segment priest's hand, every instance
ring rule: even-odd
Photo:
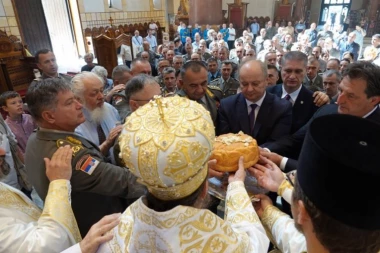
[[[315,91],[313,95],[314,99],[314,104],[319,107],[320,107],[328,103],[329,103],[330,99],[329,99],[328,95],[320,91]]]
[[[66,144],[66,146],[58,148],[56,152],[53,155],[51,159],[48,158],[44,158],[46,170],[46,174],[50,182],[54,180],[62,179],[69,180],[71,179],[72,171],[72,167],[71,163],[72,157],[72,151],[70,146]]]
[[[268,190],[273,192],[277,192],[279,187],[284,179],[285,179],[285,177],[283,173],[277,165],[268,159],[262,156],[261,155],[259,161],[252,169],[252,167],[248,169],[251,175],[255,177],[258,181],[258,184],[262,187]]]
[[[261,218],[263,214],[266,207],[270,205],[273,205],[273,203],[270,198],[267,195],[259,194],[254,196],[256,197],[254,198],[260,199],[260,201],[256,202],[253,203],[254,208],[259,217]]]
[[[116,213],[114,214],[105,216],[98,222],[93,225],[83,240],[79,243],[82,253],[92,253],[96,252],[101,244],[111,240],[113,238],[113,234],[108,232],[118,225],[120,221],[121,213]]]
[[[217,160],[215,159],[211,160],[209,160],[208,163],[209,176],[207,177],[211,178],[213,177],[222,178],[224,173],[219,171],[215,170],[215,166],[217,162]]]
[[[244,168],[244,158],[242,155],[239,159],[238,165],[238,169],[234,174],[230,174],[230,175],[228,179],[229,184],[230,183],[238,181],[240,181],[245,182],[246,172]]]

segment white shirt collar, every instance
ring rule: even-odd
[[[369,116],[377,109],[379,105],[376,105],[370,112],[363,116],[363,118],[367,118]]]
[[[258,101],[254,102],[252,102],[246,99],[246,103],[248,108],[250,108],[251,103],[252,104],[256,104],[258,107],[262,107],[261,106],[266,95],[266,91],[263,96]]]
[[[299,88],[295,91],[289,94],[291,98],[291,99],[293,102],[296,101],[297,98],[302,87],[302,83]],[[283,98],[288,94],[284,88],[284,85],[282,85],[282,94],[281,98]]]

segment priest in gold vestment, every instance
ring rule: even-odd
[[[198,103],[189,99],[176,96],[165,98],[156,98],[137,110],[128,117],[119,140],[121,151],[120,155],[127,166],[143,185],[147,185],[148,193],[132,204],[122,215],[118,227],[110,231],[114,236],[112,240],[102,245],[98,252],[224,252],[267,252],[269,241],[254,209],[244,186],[245,172],[242,159],[239,163],[239,169],[234,176],[230,176],[226,199],[225,220],[220,218],[208,210],[202,208],[207,196],[208,162],[215,137],[214,126],[209,113]]]
[[[59,149],[53,156],[52,160],[46,161],[47,175],[50,181],[49,189],[44,208],[42,211],[23,193],[17,189],[6,184],[0,182],[0,252],[41,252],[45,253],[54,252],[59,252],[82,240],[71,207],[70,198],[71,186],[69,180],[71,176],[71,165],[70,165],[72,153],[69,147]],[[59,158],[69,162],[62,164],[56,164]],[[0,171],[0,177],[3,175]]]

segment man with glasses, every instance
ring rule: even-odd
[[[224,61],[222,64],[222,69],[221,67],[222,74],[220,78],[214,79],[211,83],[210,81],[210,86],[216,86],[220,88],[223,92],[225,97],[231,96],[236,94],[239,87],[239,81],[232,77],[231,76],[233,69],[233,63],[230,61]]]

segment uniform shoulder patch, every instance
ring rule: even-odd
[[[99,164],[99,161],[91,156],[89,155],[84,155],[84,156],[80,158],[78,162],[76,163],[75,168],[76,170],[80,170],[90,175],[93,173]]]
[[[70,146],[73,152],[73,156],[77,156],[76,155],[80,150],[84,149],[81,142],[73,137],[69,136],[65,138],[67,139],[58,139],[56,143],[58,148],[61,147],[68,145]]]

